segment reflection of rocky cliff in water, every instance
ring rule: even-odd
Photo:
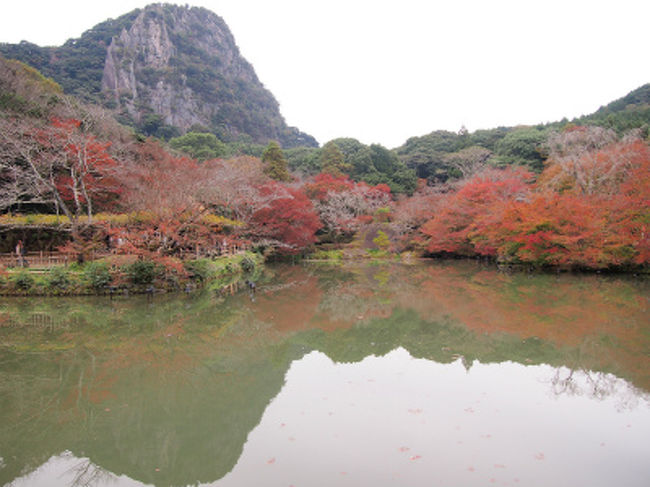
[[[618,318],[605,307],[591,334],[566,302],[545,314],[566,315],[582,332],[580,340],[572,330],[566,343],[557,339],[558,325],[540,320],[515,303],[533,299],[544,301],[557,292],[545,280],[517,282],[518,277],[488,276],[494,286],[484,286],[486,272],[451,266],[445,274],[438,268],[377,266],[350,271],[276,267],[273,281],[259,282],[255,302],[244,292],[228,298],[208,293],[196,296],[157,296],[152,303],[141,297],[112,302],[107,299],[13,300],[0,304],[0,397],[0,456],[5,464],[0,470],[0,485],[36,469],[51,456],[68,450],[78,457],[87,457],[102,469],[158,486],[177,486],[219,480],[235,466],[250,431],[258,424],[268,404],[280,392],[290,363],[313,350],[321,351],[337,362],[353,362],[403,346],[413,356],[447,364],[461,357],[468,368],[475,359],[483,363],[509,361],[525,364],[547,363],[558,367],[610,371],[648,391],[646,345],[648,341],[642,330],[643,305],[635,307],[634,286],[601,280],[595,300],[606,298],[616,309],[622,301],[632,306],[624,311],[628,325],[622,333],[614,324]],[[519,313],[524,331],[516,334],[513,321],[490,326],[489,320],[470,321],[483,316],[478,302],[482,296],[493,301],[485,306],[492,310],[515,308],[505,317]],[[581,296],[581,305],[591,306],[584,283],[565,280],[558,285],[564,294]],[[567,372],[558,373],[557,381],[549,385],[555,392],[570,388]],[[456,310],[451,304],[464,295],[466,306]],[[291,316],[291,308],[305,304],[299,313]]]
[[[68,450],[77,456],[90,458],[93,463],[117,475],[121,474],[154,485],[185,485],[219,479],[232,469],[240,455],[248,434],[258,423],[268,403],[280,391],[288,364],[270,364],[270,358],[263,353],[242,357],[241,364],[234,360],[225,368],[220,360],[196,365],[186,370],[157,370],[148,363],[134,364],[127,369],[102,375],[106,367],[101,356],[93,363],[93,357],[82,350],[60,360],[58,372],[54,361],[44,365],[40,357],[30,357],[33,369],[42,369],[38,378],[23,377],[2,373],[2,420],[0,446],[5,466],[0,472],[0,485],[38,467],[52,455]],[[3,355],[3,363],[11,359]]]

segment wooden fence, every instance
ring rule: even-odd
[[[23,255],[24,267],[51,267],[57,265],[67,265],[69,258],[67,255],[57,252],[42,251],[38,252],[27,252]],[[16,253],[0,253],[0,264],[6,267],[21,267],[21,262]]]
[[[39,251],[37,252],[26,252],[23,256],[23,265],[15,252],[9,253],[0,253],[0,265],[6,267],[14,267],[47,268],[59,265],[67,265],[75,260],[68,255],[59,252],[45,251]],[[187,252],[184,257],[212,257],[233,255],[241,253],[249,249],[248,245],[238,245],[232,244],[225,246],[220,246],[215,249],[203,249],[193,252]],[[110,252],[105,252],[94,252],[87,256],[87,260],[94,260],[103,258],[113,254]]]
[[[0,253],[0,264],[6,267],[17,267],[42,268],[47,268],[59,265],[67,265],[75,260],[68,255],[59,252],[47,251],[38,251],[34,252],[26,252],[23,256],[23,261],[22,265],[20,260],[15,253]],[[100,259],[107,256],[108,253],[94,252],[86,257],[90,260]]]

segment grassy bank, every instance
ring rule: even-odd
[[[207,286],[218,287],[220,283],[230,281],[238,276],[253,275],[262,267],[264,259],[261,255],[250,252],[244,252],[239,254],[211,259],[198,259],[182,261],[178,259],[164,257],[151,260],[143,260],[133,256],[115,256],[79,265],[58,266],[47,269],[30,269],[12,268],[0,270],[0,295],[19,296],[62,296],[123,293],[144,293],[169,292],[194,289]]]

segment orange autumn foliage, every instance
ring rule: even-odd
[[[421,227],[421,232],[428,238],[427,249],[430,253],[448,253],[465,256],[480,255],[492,256],[502,262],[533,264],[539,266],[566,266],[586,268],[604,268],[646,264],[650,262],[650,148],[641,140],[614,143],[579,155],[569,164],[565,158],[561,164],[551,161],[535,186],[525,181],[525,175],[515,173],[510,169],[501,172],[500,176],[480,174],[465,182],[457,192],[446,194],[438,204],[439,212]]]

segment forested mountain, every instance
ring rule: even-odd
[[[31,249],[58,248],[82,262],[98,242],[123,241],[122,252],[148,256],[155,261],[212,251],[224,242],[254,246],[263,252],[294,253],[309,251],[313,244],[349,244],[353,250],[381,253],[410,250],[422,255],[483,256],[507,263],[599,269],[635,269],[650,262],[650,243],[647,233],[650,156],[646,86],[584,118],[544,125],[454,132],[440,131],[409,139],[401,148],[390,150],[377,144],[366,145],[353,138],[334,139],[320,148],[303,146],[283,150],[275,141],[265,145],[242,141],[223,144],[214,134],[195,129],[165,142],[144,137],[121,125],[101,107],[67,95],[59,84],[23,62],[0,58],[0,211],[0,248],[14,249],[18,240]],[[178,261],[160,261],[176,273]]]
[[[602,107],[593,113],[570,121],[566,119],[553,123],[530,126],[501,127],[485,130],[480,130],[470,133],[462,128],[459,132],[439,130],[426,135],[409,138],[403,145],[394,150],[407,167],[415,170],[418,177],[427,179],[431,182],[445,181],[450,177],[463,177],[463,168],[474,166],[488,160],[492,165],[503,166],[514,164],[523,164],[540,173],[547,155],[544,144],[552,131],[562,130],[571,125],[592,125],[614,130],[619,135],[633,129],[639,129],[641,138],[647,138],[650,125],[650,84],[645,84],[625,96]]]
[[[630,92],[625,96],[610,103],[600,108],[592,114],[580,118],[574,121],[580,124],[590,124],[597,125],[612,129],[619,133],[636,128],[642,128],[645,132],[647,138],[650,121],[650,82]]]
[[[60,84],[65,92],[86,101],[100,104],[115,111],[119,120],[147,135],[169,138],[193,130],[213,132],[222,141],[246,140],[259,143],[277,140],[285,147],[318,145],[314,138],[286,125],[276,100],[258,79],[252,66],[243,58],[227,25],[219,16],[204,8],[154,4],[100,24],[58,47],[42,47],[26,42],[18,44],[0,44],[0,53],[6,57],[19,60],[34,67]]]

